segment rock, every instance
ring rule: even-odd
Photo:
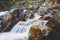
[[[52,17],[47,16],[49,17],[45,17],[44,21],[45,20],[48,20]]]
[[[48,8],[49,7],[44,6],[40,6],[38,10],[38,12],[42,12],[43,13],[47,12]]]
[[[56,14],[48,21],[46,25],[50,28],[51,28],[51,31],[48,35],[46,39],[46,40],[50,39],[48,40],[60,40],[60,21],[59,23],[60,18],[59,14],[60,13]]]
[[[37,20],[45,20],[43,19],[45,18],[41,17]]]
[[[30,29],[30,35],[29,40],[41,40],[42,36],[41,28],[40,28],[36,26],[32,26]]]
[[[3,31],[3,32],[7,30],[8,32],[12,27],[12,25],[16,24],[19,20],[19,15],[18,11],[19,13],[18,9],[13,9],[9,11],[4,14],[2,18],[2,27],[1,31]]]

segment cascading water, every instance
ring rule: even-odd
[[[26,21],[21,21],[16,24],[11,30],[12,31],[7,32],[3,33],[5,32],[1,33],[0,34],[0,40],[28,40],[29,36],[29,31],[31,26],[36,25],[40,25],[40,26],[43,24],[41,23],[45,23],[43,25],[45,25],[47,21],[42,21],[38,20],[41,16],[37,14],[39,13],[35,13],[34,16],[35,16],[34,19],[29,19]],[[42,29],[42,30],[47,28],[43,26],[44,27],[41,27]],[[38,23],[37,24],[37,22],[38,22]]]
[[[24,22],[25,21],[22,21],[18,22],[11,30],[12,31],[0,33],[0,40],[28,40],[29,35],[29,31],[32,23],[30,22],[32,22],[36,19],[30,19]]]
[[[37,18],[36,14],[37,15],[36,13],[34,18],[34,19],[30,19],[25,22],[23,21],[18,22],[11,30],[10,32],[4,32],[6,33],[2,32],[4,33],[0,33],[0,40],[28,40],[29,35],[29,31],[31,26],[36,24],[37,21],[38,22],[40,21],[38,21],[36,19],[40,17],[39,15]],[[35,23],[35,21],[36,20],[36,21]],[[40,23],[38,23],[38,24],[39,24]]]
[[[34,17],[33,19],[29,19],[26,21],[20,21],[10,30],[12,31],[7,32],[3,33],[5,32],[1,33],[0,34],[0,40],[28,40],[30,33],[29,35],[30,28],[31,26],[36,25],[40,25],[41,29],[41,30],[48,29],[45,25],[48,21],[43,20],[43,21],[38,20],[41,16],[37,14],[39,13],[36,13],[35,12]],[[48,33],[49,32],[46,32],[46,36]]]

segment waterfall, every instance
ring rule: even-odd
[[[25,23],[21,21],[19,22],[14,26],[10,32],[22,33],[27,31],[29,28],[27,27],[29,26],[25,24]]]
[[[0,40],[28,40],[29,36],[29,32],[30,28],[32,25],[34,20],[37,20],[40,16],[37,17],[35,14],[36,18],[35,16],[34,19],[30,19],[26,21],[20,21],[10,30],[12,31],[7,32],[3,33],[5,32],[1,33],[0,34],[0,38],[1,36]]]
[[[29,35],[30,28],[31,26],[36,25],[42,25],[40,26],[44,25],[45,26],[41,27],[41,30],[46,29],[45,25],[47,21],[42,21],[38,20],[41,16],[37,14],[39,13],[35,13],[34,15],[34,19],[29,19],[26,21],[20,21],[10,30],[12,31],[0,33],[0,40],[28,40],[30,33]],[[42,24],[43,23],[45,24]]]
[[[0,33],[1,38],[0,39],[3,40],[28,40],[29,36],[29,31],[30,27],[26,25],[22,22],[21,21],[19,22],[14,26],[10,32]],[[23,23],[23,24],[22,25],[22,23]]]

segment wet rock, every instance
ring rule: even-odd
[[[44,20],[44,17],[41,17],[37,20]]]
[[[11,10],[7,12],[5,12],[7,13],[3,15],[2,20],[2,26],[1,31],[5,32],[3,31],[9,31],[12,27],[12,26],[18,22],[19,20],[19,16],[18,9],[13,9]]]
[[[50,20],[51,17],[48,16],[47,18],[46,16],[44,20]]]
[[[47,40],[60,40],[59,36],[60,38],[60,24],[59,19],[60,21],[60,16],[58,16],[59,14],[60,13],[56,14],[47,22],[47,25],[50,29],[51,28],[52,31],[49,33],[46,39]]]
[[[30,35],[29,40],[41,40],[42,36],[41,28],[40,28],[36,26],[32,26],[30,29]]]

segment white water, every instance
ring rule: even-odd
[[[20,21],[14,26],[10,32],[4,32],[6,33],[2,32],[4,33],[0,33],[0,40],[28,40],[29,36],[29,31],[31,26],[35,25],[39,25],[41,27],[41,31],[47,29],[49,29],[44,25],[48,22],[44,20],[44,21],[37,20],[42,16],[38,15],[38,13],[37,13],[33,15],[35,16],[34,19],[29,19],[26,21]],[[48,34],[47,32],[46,35]]]
[[[9,11],[4,11],[6,12],[0,12],[0,16],[4,15]]]

